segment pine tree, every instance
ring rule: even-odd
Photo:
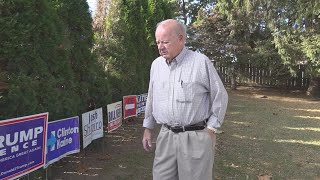
[[[76,96],[67,85],[72,84],[72,77],[71,68],[66,60],[67,52],[63,47],[64,41],[64,36],[63,27],[55,11],[51,8],[46,0],[24,0],[22,1],[6,1],[1,3],[1,16],[0,21],[2,29],[0,33],[1,44],[0,50],[2,66],[1,67],[1,72],[6,75],[1,77],[1,81],[5,81],[8,85],[7,89],[1,92],[0,105],[1,109],[0,118],[9,118],[45,112],[50,112],[50,119],[60,118],[68,113],[64,111],[66,108],[62,97],[71,97]],[[73,102],[68,105],[74,105]]]
[[[81,105],[80,109],[82,112],[94,109],[98,107],[105,106],[110,102],[109,87],[107,77],[103,70],[103,66],[91,51],[93,47],[93,39],[92,20],[88,5],[85,0],[58,0],[56,1],[52,1],[53,6],[56,7],[57,12],[66,27],[66,34],[68,41],[65,46],[69,51],[68,60],[72,68],[75,79],[74,80],[76,84],[74,91],[81,97],[80,100]]]
[[[105,18],[105,25],[103,31],[97,31],[95,36],[96,40],[95,50],[99,56],[99,60],[104,62],[106,71],[110,75],[110,79],[112,90],[113,101],[121,100],[124,95],[145,93],[147,90],[150,66],[157,53],[154,41],[154,31],[156,24],[159,19],[163,19],[169,17],[170,8],[166,1],[159,1],[151,0],[147,1],[143,0],[124,0],[118,1],[114,0],[109,3],[107,16]]]

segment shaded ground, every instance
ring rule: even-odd
[[[229,91],[229,105],[226,117],[221,132],[217,137],[215,164],[215,179],[266,179],[303,179],[320,180],[320,158],[319,154],[320,146],[320,102],[306,97],[301,92],[276,91],[272,89],[240,88],[238,91]],[[105,137],[95,141],[80,153],[67,157],[52,165],[48,170],[48,179],[59,180],[77,179],[82,180],[151,180],[153,153],[145,153],[141,145],[142,133],[142,118],[130,122],[126,122],[119,129],[112,133],[106,133]]]
[[[123,123],[122,127],[110,133],[106,133],[104,137],[95,141],[84,150],[78,154],[72,155],[61,160],[53,165],[48,172],[49,179],[60,180],[76,179],[83,180],[126,180],[148,180],[152,179],[151,170],[152,172],[152,167],[153,153],[147,153],[143,150],[141,141],[143,129],[142,124],[143,118],[136,118],[136,119],[129,121]]]

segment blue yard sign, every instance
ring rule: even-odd
[[[0,179],[15,179],[38,169],[44,166],[45,162],[45,153],[46,141],[47,129],[48,113],[39,114],[12,119],[4,120],[0,120]]]
[[[71,154],[80,152],[80,145],[79,122],[79,117],[73,117],[71,118],[70,118],[54,121],[48,123],[47,140],[47,148],[46,163],[46,167],[51,164],[66,156]]]

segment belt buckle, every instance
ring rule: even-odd
[[[185,130],[184,126],[180,126],[174,125],[175,126],[171,126],[171,128],[170,128],[172,132],[177,133],[182,132],[186,131]]]

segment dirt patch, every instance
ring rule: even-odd
[[[143,119],[141,117],[132,119],[129,121],[125,121],[121,127],[113,132],[109,133],[106,133],[104,137],[94,141],[84,150],[77,154],[72,155],[62,159],[48,168],[48,179],[59,180],[71,180],[75,179],[82,180],[106,180],[124,180],[131,179],[148,180],[152,179],[152,169],[153,153],[146,153],[143,149],[141,141],[143,133],[142,123]],[[157,126],[156,132],[159,128]]]

